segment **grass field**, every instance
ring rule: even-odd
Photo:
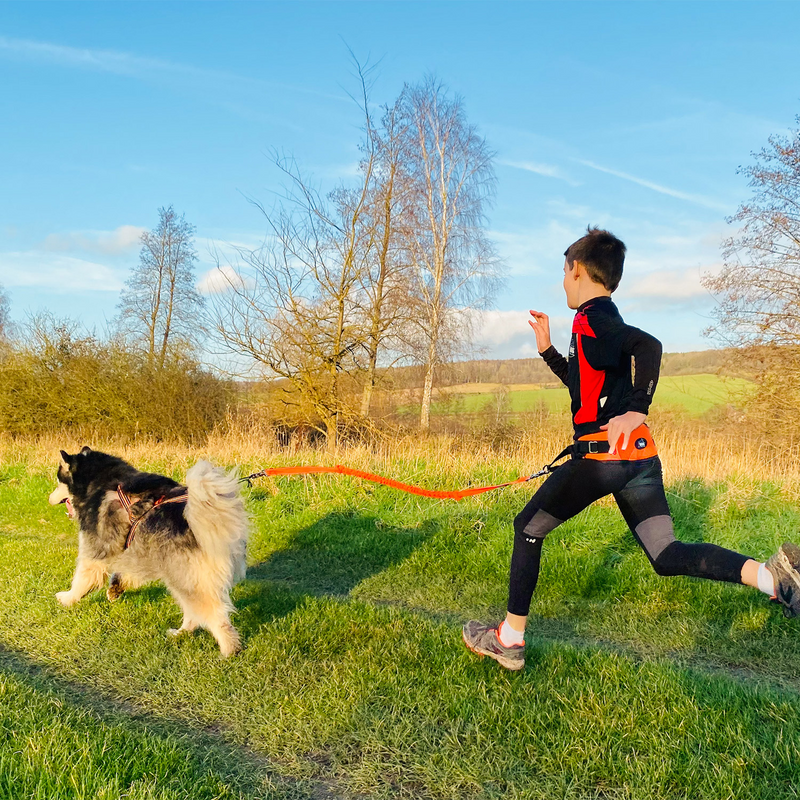
[[[791,798],[800,796],[800,620],[787,620],[754,589],[654,575],[611,503],[602,501],[550,535],[532,613],[526,670],[514,675],[468,653],[460,642],[460,625],[469,617],[498,618],[504,605],[513,516],[527,499],[524,489],[457,503],[425,501],[348,479],[322,477],[265,482],[248,492],[253,528],[247,579],[235,589],[236,618],[246,649],[224,662],[206,632],[168,642],[164,631],[181,619],[176,606],[159,585],[128,594],[112,606],[99,591],[68,611],[57,606],[52,594],[68,586],[76,552],[76,531],[61,509],[46,506],[54,475],[55,442],[20,451],[0,442],[0,798],[488,798]],[[711,540],[763,559],[783,540],[798,538],[800,476],[779,463],[741,470],[759,451],[728,452],[716,442],[677,444],[665,439],[662,448],[678,535],[687,541]],[[337,460],[429,486],[454,488],[515,477],[519,468],[543,463],[556,442],[543,441],[515,454],[407,444],[378,455],[353,450]],[[180,477],[200,454],[247,469],[288,460],[240,441],[200,452],[157,445],[115,449],[139,465]],[[297,453],[292,462],[320,461],[320,453]]]
[[[693,417],[700,416],[716,406],[739,405],[753,387],[752,382],[739,378],[725,378],[711,374],[692,375],[660,378],[658,386],[658,408],[674,409]],[[502,388],[496,384],[464,384],[448,387],[440,392],[440,399],[432,405],[432,413],[437,414],[479,413],[493,410],[498,407],[498,391]],[[563,386],[544,387],[533,384],[517,384],[508,386],[503,389],[502,411],[514,413],[530,412],[543,404],[550,412],[568,409],[570,404],[568,390]],[[411,414],[411,408],[404,410]]]

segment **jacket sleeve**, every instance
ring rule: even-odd
[[[558,378],[566,385],[568,385],[568,360],[558,352],[551,343],[551,346],[540,354],[547,365]]]
[[[621,347],[623,355],[633,357],[634,363],[634,370],[633,391],[627,410],[647,414],[658,382],[662,352],[662,345],[655,337],[637,328],[626,325],[622,336]]]

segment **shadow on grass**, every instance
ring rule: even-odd
[[[629,558],[648,558],[627,526],[624,531],[600,547],[593,559],[595,566],[583,576],[580,582],[580,599],[592,602],[613,595],[618,579],[619,570]],[[696,543],[703,542],[708,515],[719,492],[699,480],[688,479],[670,487],[668,497],[677,540]],[[616,505],[614,514],[620,513]]]
[[[118,779],[124,786],[159,777],[159,770],[169,770],[171,762],[180,763],[182,774],[195,788],[213,786],[217,780],[224,784],[231,797],[277,800],[318,800],[336,797],[328,786],[319,782],[301,781],[280,774],[276,764],[244,747],[226,741],[216,731],[153,715],[88,685],[65,679],[52,669],[37,663],[24,654],[0,647],[0,676],[8,676],[27,691],[32,691],[36,697],[53,703],[53,726],[63,726],[87,737],[87,754],[92,752],[92,736],[110,738],[119,749],[129,742],[144,756],[133,763],[100,766],[101,771],[108,771],[109,785]],[[159,779],[167,784],[172,776],[166,773]],[[84,758],[84,752],[76,752],[75,758]],[[25,766],[20,755],[19,767],[24,771]],[[93,773],[92,780],[96,783],[99,777]],[[77,718],[70,715],[72,711],[78,712]],[[17,744],[24,750],[24,740]],[[203,790],[202,797],[212,795]],[[37,776],[31,771],[31,780]]]
[[[418,528],[402,528],[387,526],[378,517],[346,511],[327,515],[308,527],[299,531],[287,547],[274,553],[267,559],[249,567],[245,581],[236,589],[237,625],[246,638],[266,622],[290,613],[308,597],[329,596],[346,597],[352,589],[366,579],[408,558],[412,552],[436,532],[439,524],[436,520],[428,520]]]

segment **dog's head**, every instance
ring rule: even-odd
[[[80,468],[81,462],[92,451],[88,446],[84,446],[78,454],[72,455],[63,450],[60,451],[61,460],[59,464],[57,475],[58,484],[49,497],[50,505],[66,504],[67,514],[70,518],[75,518],[75,512],[72,500],[75,474]]]

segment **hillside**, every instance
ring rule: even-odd
[[[452,386],[462,384],[544,384],[556,381],[542,358],[532,358],[497,360],[483,359],[454,362],[441,366],[438,376],[438,386]],[[706,374],[726,374],[727,350],[707,350],[685,353],[665,353],[662,358],[662,376],[676,376]],[[421,386],[424,378],[423,368],[419,366],[389,368],[384,374],[396,389],[409,389]]]

